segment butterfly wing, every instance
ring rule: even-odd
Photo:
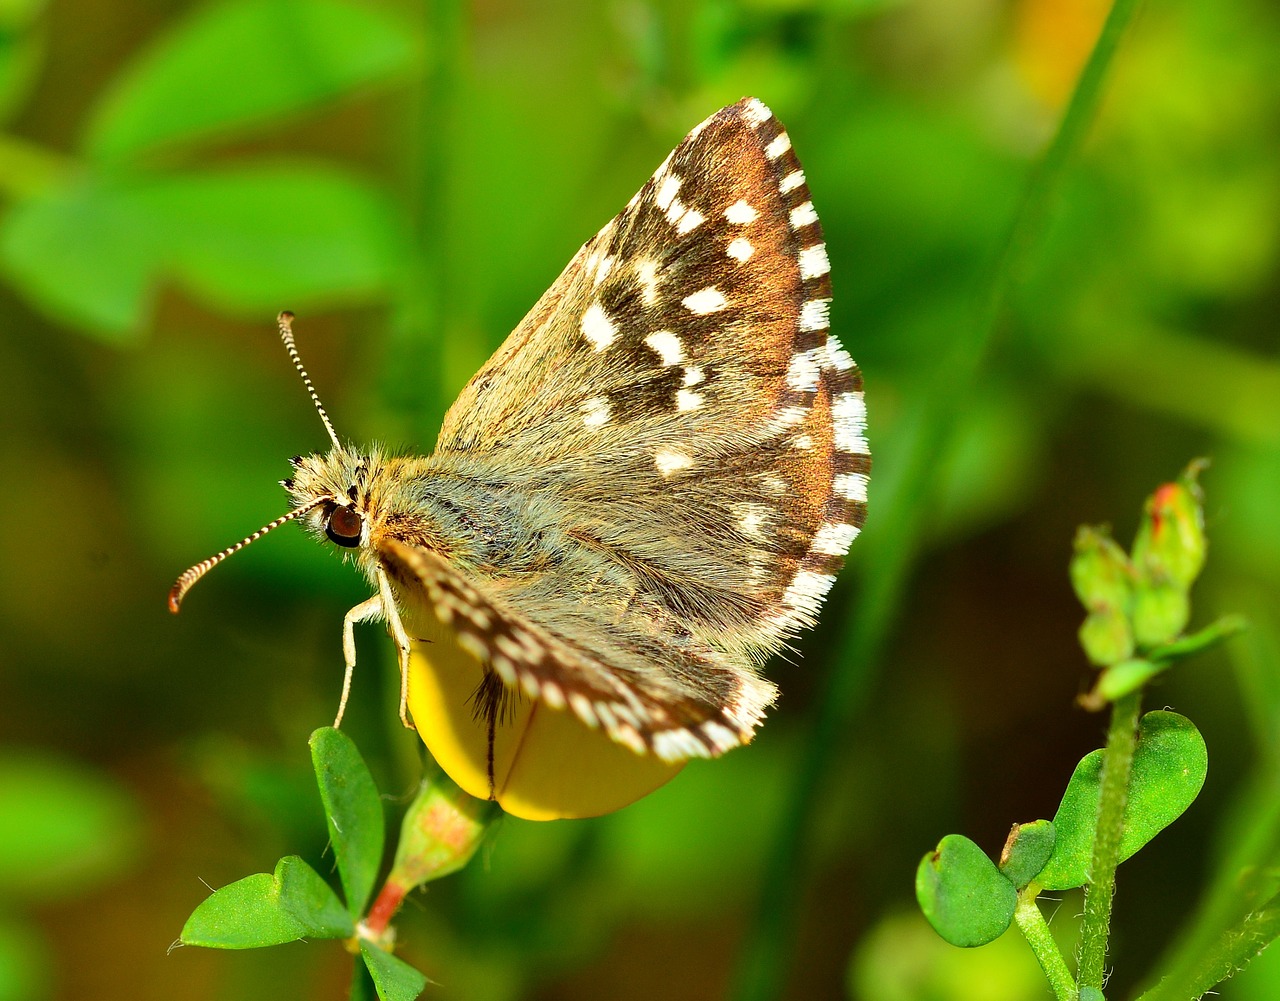
[[[492,670],[510,689],[518,689],[556,709],[568,708],[590,727],[601,727],[618,742],[670,761],[696,756],[712,756],[748,740],[776,693],[773,686],[692,635],[673,645],[668,637],[679,630],[675,622],[657,631],[648,615],[661,610],[651,608],[614,617],[607,605],[563,601],[554,575],[540,575],[500,588],[494,582],[468,576],[433,551],[387,538],[380,543],[378,557],[410,605],[426,598],[440,621],[451,628],[459,644]]]
[[[555,503],[567,532],[627,577],[627,588],[646,614],[609,642],[614,623],[590,621],[599,593],[594,580],[568,567],[545,586],[545,599],[513,609],[572,652],[574,685],[596,676],[591,697],[623,699],[620,689],[644,674],[633,662],[646,659],[650,670],[681,676],[705,710],[727,698],[715,671],[727,664],[741,692],[766,658],[799,629],[811,625],[864,518],[869,461],[860,373],[829,329],[830,263],[804,174],[781,125],[760,101],[748,98],[716,113],[689,134],[616,217],[587,244],[464,391],[446,416],[435,456],[498,470],[511,496]],[[651,714],[667,705],[659,692],[645,706]],[[750,702],[762,711],[772,693]]]

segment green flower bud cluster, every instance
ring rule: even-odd
[[[1107,528],[1081,527],[1076,536],[1070,570],[1073,588],[1088,613],[1078,633],[1088,660],[1105,671],[1086,704],[1100,705],[1137,688],[1167,667],[1172,658],[1185,652],[1172,646],[1182,636],[1190,617],[1190,589],[1204,565],[1206,550],[1202,495],[1197,478],[1205,463],[1194,461],[1177,481],[1160,486],[1147,500],[1131,553],[1127,553],[1112,539]]]

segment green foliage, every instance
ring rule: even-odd
[[[1143,715],[1132,762],[1118,861],[1128,859],[1189,808],[1203,786],[1208,767],[1206,743],[1193,723],[1184,717],[1164,710]],[[1100,800],[1103,751],[1099,749],[1085,756],[1075,768],[1053,822],[1057,837],[1051,857],[1033,879],[1042,889],[1052,891],[1078,887],[1088,883]]]
[[[1012,883],[974,842],[963,836],[954,834],[945,836],[932,853],[922,860],[916,874],[916,894],[925,915],[938,933],[951,944],[962,947],[977,947],[993,941],[1005,932],[1012,921],[1017,901],[1017,891]]]
[[[970,947],[995,941],[1015,918],[1059,1001],[1100,1000],[1115,869],[1186,812],[1202,790],[1208,770],[1207,746],[1192,721],[1168,710],[1137,716],[1141,688],[1171,663],[1223,639],[1241,628],[1238,619],[1230,616],[1190,638],[1180,635],[1189,615],[1189,589],[1204,566],[1203,500],[1196,479],[1201,464],[1193,464],[1181,480],[1158,488],[1147,503],[1131,557],[1101,529],[1079,530],[1069,573],[1077,596],[1089,612],[1080,638],[1087,658],[1107,669],[1087,701],[1096,706],[1115,700],[1107,747],[1085,756],[1075,769],[1053,820],[1014,825],[997,869],[975,844],[961,835],[948,835],[919,865],[915,888],[921,911],[940,936],[953,945]],[[1267,906],[1246,919],[1250,926],[1226,933],[1189,975],[1198,995],[1238,970],[1280,931],[1280,922],[1271,921]],[[1035,901],[1040,892],[1068,890],[1086,886],[1078,985],[1070,973]],[[1155,591],[1180,594],[1187,607],[1180,619],[1164,619],[1161,629],[1143,628],[1142,597]],[[1109,633],[1089,626],[1104,616],[1123,627]],[[1151,653],[1152,660],[1129,658],[1134,645]]]
[[[122,74],[90,115],[80,170],[49,163],[36,167],[27,192],[0,221],[0,263],[15,286],[48,314],[114,343],[136,340],[144,333],[160,284],[171,281],[216,308],[253,315],[278,311],[280,301],[309,309],[382,297],[396,281],[407,253],[407,235],[386,193],[347,171],[309,162],[248,161],[212,169],[187,166],[208,143],[231,141],[358,89],[403,78],[421,67],[421,40],[408,26],[380,11],[341,0],[238,0],[209,6],[163,37]]]
[[[1054,822],[1039,820],[1030,823],[1018,824],[1013,827],[1002,851],[999,866],[1000,870],[1019,891],[1027,886],[1043,869],[1054,852],[1057,835]]]
[[[217,890],[196,909],[183,927],[179,941],[184,945],[229,949],[259,948],[309,938],[347,938],[354,934],[354,926],[336,895],[313,869],[297,857],[287,857],[278,861],[274,875],[262,873],[249,876]]]
[[[406,815],[396,861],[379,898],[391,901],[364,916],[381,866],[385,834],[382,798],[360,753],[347,735],[331,726],[313,732],[310,742],[313,765],[346,904],[307,863],[295,855],[280,859],[273,874],[254,874],[217,890],[196,908],[181,931],[180,944],[225,949],[252,949],[306,939],[347,939],[360,956],[380,1001],[410,1001],[421,993],[427,982],[424,975],[391,954],[387,921],[406,893],[422,883],[457,870],[472,856],[484,832],[489,804],[477,804],[441,776],[425,784]],[[367,995],[364,976],[358,969],[352,983],[352,1001]],[[405,871],[413,872],[413,882],[404,881]],[[438,822],[423,820],[431,814]]]
[[[7,0],[0,11],[0,451],[9,520],[0,572],[0,728],[8,759],[52,758],[114,791],[127,811],[59,855],[30,855],[0,899],[0,997],[267,999],[340,994],[350,966],[333,943],[222,954],[164,949],[202,892],[295,853],[340,890],[302,741],[334,712],[341,613],[369,595],[356,576],[290,528],[232,561],[175,625],[160,608],[172,575],[281,513],[285,458],[326,441],[270,329],[279,308],[299,310],[304,356],[343,437],[426,452],[445,408],[582,243],[616,212],[688,127],[716,107],[755,92],[785,121],[808,176],[832,261],[832,325],[865,372],[875,461],[870,518],[816,632],[768,670],[784,695],[753,747],[689,769],[660,793],[615,816],[569,826],[506,822],[492,847],[399,914],[397,956],[431,972],[439,1000],[579,995],[663,994],[677,978],[692,991],[771,1001],[784,996],[1025,1001],[1043,980],[1018,930],[979,950],[948,947],[913,906],[910,869],[989,781],[1005,802],[1054,806],[1075,760],[1098,743],[1095,718],[1054,710],[1079,689],[1108,704],[1133,694],[1193,717],[1215,758],[1197,805],[1124,867],[1107,996],[1184,1001],[1209,970],[1233,969],[1263,942],[1280,850],[1280,371],[1273,342],[1280,278],[1277,194],[1280,9],[1268,0],[1169,0],[1143,5],[1078,103],[1072,97],[1107,4],[1034,0],[977,8],[944,0],[635,0],[608,4],[270,3]],[[1136,533],[1134,499],[1191,453],[1212,456],[1211,550],[1183,636],[1092,668],[1061,643],[1078,617],[1061,572],[1068,527],[1110,519],[1125,548]],[[380,630],[363,627],[348,725],[396,813],[421,776],[414,738],[396,722],[394,659]],[[80,824],[96,800],[74,793],[3,814],[0,838]],[[1226,1001],[1278,996],[1276,975],[1254,963],[1218,988]],[[1063,956],[1079,953],[1076,891],[1049,916]],[[1217,642],[1239,628],[1214,617],[1237,609],[1252,627],[1230,645]],[[302,27],[292,37],[266,24],[278,12]],[[981,844],[1006,825],[987,816]],[[852,952],[860,975],[837,979]]]
[[[408,27],[380,9],[343,0],[237,0],[205,6],[152,45],[103,95],[87,126],[84,150],[90,159],[106,164],[134,161],[157,150],[221,139],[315,107],[365,85],[384,83],[410,72],[421,63],[420,42]]]
[[[371,775],[351,739],[335,728],[322,728],[313,734],[310,742],[312,758],[330,837],[350,914],[354,919],[363,913],[373,890],[382,859],[385,828],[382,802]]]

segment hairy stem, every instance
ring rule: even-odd
[[[1030,946],[1058,1001],[1074,1001],[1077,997],[1077,985],[1037,903],[1034,894],[1024,890],[1020,893],[1014,917],[1019,929]]]
[[[1081,951],[1079,978],[1081,988],[1102,988],[1115,878],[1136,738],[1140,705],[1140,692],[1134,692],[1115,702],[1103,761],[1099,808],[1081,932]]]

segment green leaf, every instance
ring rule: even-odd
[[[307,936],[318,938],[351,938],[355,933],[354,923],[337,895],[325,880],[301,858],[290,856],[280,860],[275,871],[275,879],[278,885],[278,898],[282,907],[305,928]]]
[[[376,6],[336,0],[240,0],[207,5],[158,41],[122,75],[96,108],[89,125],[85,151],[95,159],[120,160],[160,146],[230,135],[310,107],[368,84],[404,75],[420,63],[421,41],[406,25]]]
[[[273,164],[188,174],[83,180],[17,203],[0,224],[0,260],[15,285],[49,314],[114,342],[136,339],[147,324],[155,287],[166,278],[182,283],[198,297],[224,310],[252,315],[275,314],[283,302],[298,310],[367,300],[384,292],[393,282],[407,250],[403,227],[383,194],[342,172],[311,165]]]
[[[86,893],[92,886],[115,877],[138,856],[142,827],[135,804],[122,787],[76,762],[28,751],[0,756],[0,898],[7,901],[16,896],[50,899]]]
[[[309,930],[279,903],[279,882],[272,874],[258,873],[244,878],[217,890],[197,907],[184,926],[179,939],[183,944],[213,948],[242,949],[270,946],[298,940],[307,935]]]
[[[377,993],[367,966],[364,962],[352,964],[352,977],[347,1001],[376,1001]]]
[[[140,332],[149,309],[153,276],[162,257],[162,239],[156,223],[141,213],[129,190],[91,180],[53,189],[13,205],[0,224],[0,261],[13,284],[48,315],[114,342],[133,340]]]
[[[370,897],[381,862],[385,835],[385,821],[381,799],[368,769],[353,742],[335,727],[317,729],[310,738],[313,762],[341,880],[345,891],[348,911],[354,919],[359,919]]]
[[[381,1001],[412,1001],[421,995],[427,984],[427,978],[418,970],[387,952],[363,940],[360,943],[361,953]]]
[[[1093,708],[1116,700],[1139,689],[1171,665],[1167,662],[1160,662],[1136,658],[1112,664],[1101,673],[1090,697],[1089,707]]]
[[[1039,820],[1031,823],[1015,825],[1011,831],[1002,852],[999,867],[1002,872],[1018,890],[1027,885],[1041,870],[1051,856],[1056,835],[1052,822],[1045,820]]]
[[[1017,903],[1017,892],[1010,881],[974,842],[961,835],[952,834],[943,838],[934,852],[925,856],[918,867],[916,879],[917,900],[927,919],[942,938],[954,945],[967,948],[986,944],[998,938],[1010,926]]]
[[[406,237],[397,213],[382,192],[343,172],[314,164],[278,163],[152,179],[138,195],[145,217],[163,234],[164,257],[156,264],[197,296],[222,309],[258,315],[266,309],[273,317],[283,304],[295,309],[365,301],[389,288],[406,253]]]
[[[255,874],[217,890],[197,907],[183,928],[180,939],[186,945],[231,949],[254,948],[280,944],[304,938],[349,938],[355,934],[354,925],[334,892],[322,878],[300,858],[290,856],[279,860],[273,874]]]
[[[1175,713],[1159,711],[1146,714],[1141,720],[1134,756],[1119,855],[1120,862],[1130,857],[1191,806],[1203,785],[1207,771],[1207,750],[1202,736],[1189,719]],[[1088,879],[1099,800],[1103,750],[1087,754],[1077,766],[1053,822],[1057,833],[1054,852],[1047,864],[1034,881],[1047,890],[1061,890],[1082,886]]]

